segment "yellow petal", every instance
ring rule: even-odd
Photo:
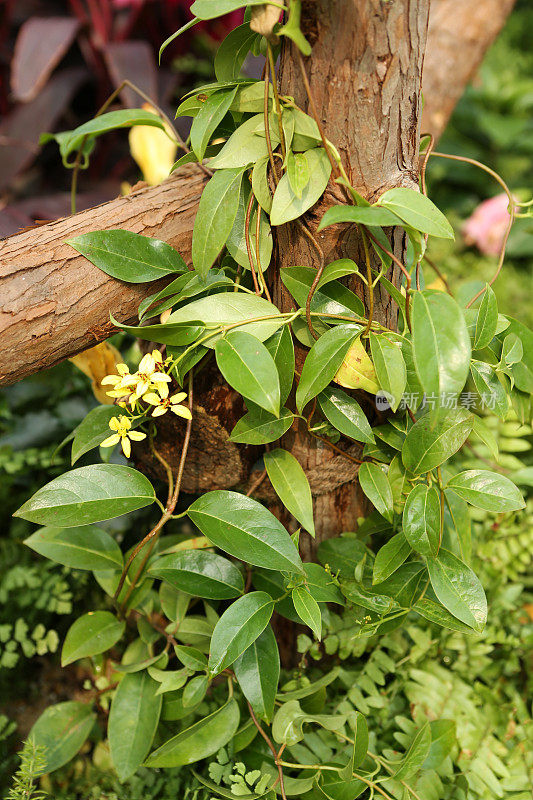
[[[151,374],[151,379],[154,383],[163,382],[163,383],[167,382],[171,382],[171,378],[170,376],[160,372],[155,372]]]
[[[161,405],[160,405],[156,407],[152,413],[152,416],[155,417],[165,414],[168,409],[165,407]]]
[[[129,367],[124,363],[118,363],[116,366],[117,372],[122,376],[129,374]]]
[[[108,424],[111,429],[115,431],[117,431],[120,426],[120,421],[118,417],[115,416],[110,419]]]
[[[142,358],[138,368],[138,373],[147,374],[151,374],[155,369],[155,362],[151,354],[146,354]]]
[[[163,363],[163,359],[162,354],[159,350],[154,349],[151,354],[156,364],[161,364]]]
[[[169,394],[169,387],[167,383],[158,382],[153,384],[156,390],[159,394],[162,399],[167,399]]]
[[[104,440],[101,444],[101,446],[106,447],[110,447],[116,445],[120,440],[120,436],[116,433],[110,436]]]
[[[121,379],[119,375],[107,375],[101,380],[101,384],[104,385],[114,385],[118,383]]]
[[[141,432],[135,431],[130,431],[128,434],[129,438],[134,441],[141,441],[146,438],[146,434]]]
[[[192,419],[192,415],[190,411],[187,407],[180,405],[172,405],[171,410],[177,415],[189,420]]]
[[[143,396],[143,401],[156,406],[160,404],[160,397],[156,394],[153,392],[149,392]]]
[[[180,392],[175,394],[170,398],[171,403],[181,403],[187,396],[188,395],[184,392]]]
[[[103,404],[112,404],[102,387],[102,380],[115,372],[116,366],[122,359],[121,355],[115,347],[108,342],[101,342],[101,343],[77,355],[70,359],[72,363],[91,379],[91,388],[96,398]]]
[[[125,435],[121,439],[121,444],[124,455],[128,458],[130,457],[131,453],[131,444],[129,440]]]

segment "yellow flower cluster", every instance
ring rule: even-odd
[[[130,373],[127,365],[123,363],[117,364],[117,374],[105,376],[100,383],[113,388],[106,394],[116,400],[123,409],[130,405],[132,413],[136,407],[144,413],[141,402],[148,403],[152,408],[152,417],[161,416],[169,410],[175,414],[186,419],[192,418],[189,408],[181,404],[187,395],[183,391],[169,397],[169,385],[172,379],[164,370],[170,360],[164,361],[160,351],[154,350],[142,358],[135,373]],[[128,458],[131,453],[130,440],[141,441],[147,434],[131,430],[132,423],[128,416],[121,415],[110,419],[109,426],[114,433],[102,442],[102,447],[109,447],[120,443],[124,453]]]

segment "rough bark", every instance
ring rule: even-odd
[[[109,277],[77,253],[64,241],[79,234],[100,229],[122,228],[164,240],[177,248],[189,264],[193,224],[199,199],[207,178],[197,167],[190,165],[158,187],[142,188],[134,193],[70,217],[10,237],[0,244],[0,332],[3,340],[0,355],[0,383],[7,384],[52,365],[111,336],[116,330],[109,320],[110,311],[121,322],[134,321],[140,300],[158,289],[158,283],[135,285],[122,282]]]
[[[436,139],[440,136],[465,88],[474,76],[486,52],[502,28],[516,0],[432,0],[428,36],[427,53],[423,76],[423,91],[425,102],[422,119],[422,130],[433,134]]]

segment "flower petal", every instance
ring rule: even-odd
[[[110,447],[116,445],[120,440],[120,436],[116,433],[110,436],[103,441],[100,446],[105,447]]]
[[[180,405],[172,405],[170,410],[177,415],[182,417],[188,420],[192,419],[192,415],[190,411],[187,407]]]
[[[123,436],[121,439],[121,444],[124,455],[128,458],[130,457],[131,453],[131,444],[127,436]]]
[[[181,403],[187,396],[188,395],[184,392],[180,392],[175,394],[170,398],[171,403]]]
[[[146,438],[146,434],[138,431],[129,431],[128,436],[131,440],[136,441],[141,441]]]
[[[149,392],[143,396],[143,401],[144,401],[153,405],[159,405],[161,400],[159,396],[153,392]]]
[[[155,417],[165,414],[168,409],[164,405],[160,405],[156,407],[152,413],[152,416]]]

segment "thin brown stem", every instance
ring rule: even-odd
[[[273,88],[274,98],[278,120],[278,125],[280,140],[280,145],[283,159],[283,163],[285,163],[286,155],[286,151],[281,108],[277,86],[277,79],[271,44],[267,40],[267,52],[269,64],[271,82]]]
[[[342,177],[342,173],[337,163],[331,153],[319,116],[317,108],[306,71],[302,56],[298,48],[294,47],[302,78],[308,99],[311,111],[318,128],[322,143],[332,167],[333,172],[337,178]]]
[[[406,298],[405,315],[408,328],[411,330],[410,303],[409,292],[411,288],[411,276],[399,259],[388,249],[382,244],[377,239],[367,227],[366,232],[369,237],[385,254],[391,258],[394,263],[398,266],[405,277],[406,281]]]
[[[258,205],[256,217],[255,237],[256,241],[256,253],[257,267],[262,286],[266,299],[271,302],[271,297],[262,268],[260,253],[260,238],[261,212],[260,206]]]
[[[284,784],[283,769],[281,763],[279,763],[279,754],[267,733],[263,729],[256,717],[251,705],[248,700],[247,703],[250,715],[255,726],[274,756],[274,760],[278,770],[280,789],[280,793],[283,800],[287,800]]]
[[[259,477],[255,480],[247,491],[245,496],[251,497],[264,480],[266,477],[267,473],[266,469],[262,471]]]
[[[261,295],[261,289],[258,284],[251,245],[250,230],[249,230],[254,199],[254,195],[251,191],[246,211],[245,226],[245,239],[248,257],[254,285],[255,291],[257,295]]]
[[[423,257],[428,264],[431,268],[436,274],[438,278],[442,281],[445,287],[448,294],[453,297],[453,293],[449,284],[446,278],[438,266],[433,262],[425,253]]]
[[[369,295],[368,318],[367,324],[362,336],[366,336],[369,332],[372,324],[374,311],[374,295],[372,273],[368,243],[366,233],[366,229],[361,225],[360,231],[364,248],[367,274],[367,279]]]
[[[265,65],[264,76],[265,83],[264,102],[264,115],[265,135],[268,154],[271,168],[272,176],[275,186],[277,187],[279,180],[271,141],[270,132],[269,101],[269,89],[270,85],[269,78],[269,62],[267,58]]]

